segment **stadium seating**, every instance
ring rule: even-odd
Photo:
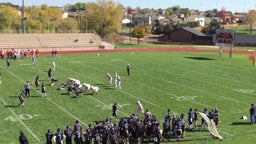
[[[72,48],[73,49],[112,49],[115,47],[110,44],[103,42],[99,36],[93,33],[68,33],[70,34],[64,33],[66,34],[60,33],[62,34],[0,34],[0,49],[33,49],[48,50],[57,49],[64,50]]]

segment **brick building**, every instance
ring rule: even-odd
[[[174,31],[160,37],[159,38],[158,40],[159,42],[176,43],[178,42],[188,44],[207,45],[212,45],[212,36],[209,36],[202,33],[192,28],[188,27],[183,27],[183,28],[175,30]]]

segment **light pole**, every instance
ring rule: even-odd
[[[86,31],[85,31],[87,34],[88,26],[88,21],[86,19],[84,20],[86,24]]]
[[[22,33],[24,33],[25,35],[26,31],[26,20],[25,13],[24,0],[22,0]]]

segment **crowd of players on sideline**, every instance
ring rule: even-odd
[[[132,143],[154,142],[158,144],[162,141],[169,141],[174,138],[177,141],[185,137],[185,130],[189,131],[196,130],[198,127],[199,114],[197,109],[189,109],[187,117],[183,113],[178,117],[168,109],[168,111],[164,119],[162,126],[158,119],[147,110],[145,112],[140,101],[137,102],[138,108],[138,115],[132,114],[127,118],[120,118],[120,121],[117,121],[117,110],[118,106],[116,102],[112,107],[112,120],[107,118],[103,121],[97,121],[93,127],[90,123],[85,131],[79,120],[76,120],[73,129],[69,124],[64,131],[60,128],[58,128],[55,134],[50,128],[45,135],[46,140],[46,144],[52,144],[53,142],[57,144],[64,144],[62,143],[71,144],[73,141],[77,144],[90,144],[92,143],[97,144],[101,143],[105,144],[110,143],[112,144],[123,143],[127,144]],[[92,85],[85,83],[81,84],[79,80],[72,78],[68,78],[68,81],[63,83],[60,88],[61,90],[68,89],[67,95],[73,92],[78,96],[79,96],[86,91],[92,90],[92,94],[98,94],[98,88],[95,92]],[[25,97],[31,97],[30,91],[31,87],[31,83],[27,81],[19,97],[20,102],[19,106],[24,106]],[[214,108],[210,112],[206,107],[203,112],[213,121],[218,129],[219,114],[218,109]],[[0,57],[7,56],[7,66],[9,70],[10,65],[9,58],[18,59],[16,51],[8,51],[4,54],[2,50]],[[51,86],[54,86],[58,81],[58,79],[52,77],[52,73],[56,68],[55,62],[53,60],[52,67],[48,71],[48,76],[51,82]],[[121,89],[121,77],[115,72],[114,79],[115,87]],[[24,133],[20,131],[20,135],[19,140],[23,144],[29,143]],[[38,74],[35,79],[35,88],[39,90],[40,84],[40,78]],[[46,96],[46,87],[44,81],[41,85],[42,96]],[[112,76],[107,72],[108,83],[112,86]],[[39,56],[39,51],[32,50],[29,54]],[[207,126],[206,122],[202,118],[201,128],[206,128]],[[127,74],[130,75],[131,64],[127,64]],[[20,55],[27,56],[29,51],[20,51]],[[51,54],[56,57],[57,51],[53,50]],[[115,119],[114,123],[111,121]],[[186,129],[186,122],[188,126]],[[145,116],[141,116],[142,113]],[[85,90],[82,89],[83,86]]]
[[[67,125],[65,129],[58,128],[55,133],[49,128],[45,135],[46,144],[54,144],[52,143],[61,144],[65,143],[68,144],[72,144],[73,142],[76,144],[115,144],[122,143],[126,144],[133,143],[149,143],[153,142],[157,144],[160,144],[161,141],[173,141],[172,139],[179,141],[185,137],[185,130],[197,130],[199,126],[198,125],[198,112],[196,108],[193,112],[190,107],[187,117],[183,114],[178,117],[174,114],[168,109],[166,114],[164,118],[164,123],[160,126],[161,125],[156,116],[153,115],[150,111],[141,109],[141,105],[138,100],[138,115],[132,114],[126,118],[118,118],[121,120],[117,121],[117,112],[118,104],[114,103],[112,107],[112,119],[107,118],[102,121],[97,121],[93,127],[90,123],[87,129],[85,129],[79,120],[76,120],[74,126]],[[218,125],[218,111],[216,107],[209,112],[206,107],[203,112]],[[19,141],[28,141],[27,138],[22,131],[20,137],[25,137]],[[207,126],[203,118],[201,124],[201,128],[205,129]],[[189,128],[186,128],[186,124],[188,121]]]
[[[55,133],[49,128],[45,135],[46,144],[54,144],[52,143],[61,144],[65,143],[68,144],[72,144],[73,142],[76,144],[115,144],[122,143],[126,144],[133,143],[153,143],[160,144],[161,141],[179,141],[185,137],[185,131],[190,131],[200,129],[205,129],[207,125],[203,118],[201,121],[201,125],[198,125],[199,117],[198,110],[190,108],[186,117],[183,113],[178,117],[168,109],[166,114],[164,118],[164,122],[162,125],[155,115],[153,115],[148,109],[144,110],[142,105],[139,100],[137,103],[138,107],[138,114],[132,114],[128,117],[123,117],[119,118],[117,115],[118,104],[114,103],[112,107],[112,118],[107,118],[102,121],[96,121],[94,126],[89,124],[87,129],[85,129],[79,120],[76,120],[74,126],[67,125],[65,129],[58,128]],[[217,108],[213,108],[210,112],[206,107],[203,112],[212,120],[213,120],[218,128],[218,121],[219,113]],[[185,128],[187,124],[189,127]]]

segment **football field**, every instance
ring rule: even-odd
[[[217,107],[219,111],[219,133],[225,139],[222,141],[213,138],[207,130],[200,129],[190,132],[186,132],[185,138],[181,140],[181,143],[188,144],[223,143],[227,144],[254,143],[256,135],[255,131],[256,125],[249,125],[249,111],[251,102],[256,104],[256,90],[255,86],[256,82],[256,67],[253,67],[249,55],[241,54],[233,54],[231,61],[226,53],[223,54],[223,59],[220,59],[218,53],[208,52],[138,52],[134,51],[130,52],[87,53],[58,55],[56,58],[51,55],[41,55],[37,57],[35,65],[33,65],[30,57],[15,60],[11,59],[11,66],[8,70],[6,64],[6,59],[0,59],[0,70],[2,74],[0,89],[0,104],[1,110],[0,121],[1,129],[0,133],[1,137],[1,144],[18,144],[19,131],[23,131],[31,144],[45,144],[45,134],[49,128],[55,133],[58,128],[65,129],[67,125],[74,126],[76,120],[80,120],[85,130],[89,124],[95,125],[95,121],[103,121],[107,118],[111,118],[112,112],[112,105],[116,102],[118,105],[118,117],[129,117],[132,113],[137,114],[137,107],[136,102],[140,101],[145,109],[148,109],[162,124],[167,113],[167,109],[169,109],[178,116],[182,113],[187,115],[189,108],[197,109],[202,112],[204,108],[212,109]],[[67,81],[71,77],[79,80],[83,83],[88,83],[99,87],[99,95],[93,95],[89,93],[84,93],[81,97],[76,98],[74,93],[67,95],[67,90],[59,90],[62,83]],[[25,98],[25,107],[19,107],[19,96],[27,80],[32,83],[31,98]],[[110,73],[114,78],[114,73],[118,73],[121,78],[121,83],[122,89],[115,88],[113,83],[110,87],[107,80],[106,73]],[[40,83],[46,82],[47,97],[41,96],[41,87],[36,89],[34,83],[36,75],[40,75]],[[48,70],[52,67],[53,60],[56,64],[56,70],[51,74],[55,78],[59,79],[58,85],[50,86],[51,82],[47,75]],[[131,65],[131,75],[127,76],[126,67],[128,63]],[[240,119],[243,115],[247,116],[247,120]],[[198,123],[201,124],[201,116]],[[177,139],[171,139],[172,142]]]

